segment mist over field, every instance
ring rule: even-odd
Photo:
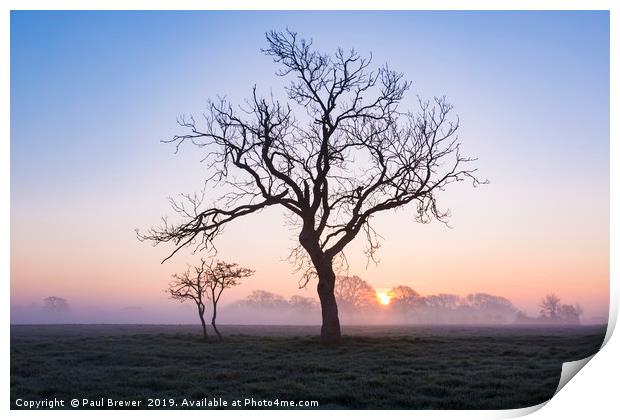
[[[126,309],[84,306],[75,308],[65,314],[47,314],[39,305],[22,306],[16,305],[11,307],[11,324],[166,324],[199,324],[194,309],[188,305],[184,307],[160,309],[162,308],[137,307]],[[319,310],[306,314],[301,314],[286,310],[277,310],[265,311],[248,309],[242,312],[236,312],[227,306],[222,308],[218,319],[220,324],[251,325],[320,325],[321,319]],[[509,322],[494,320],[490,317],[473,320],[460,319],[450,312],[439,313],[436,320],[432,321],[418,320],[413,319],[408,322],[403,321],[393,314],[354,315],[342,314],[342,325],[396,325],[413,324],[430,325],[434,324],[443,325],[449,324],[458,325],[467,324],[476,325],[480,324],[501,325],[515,323],[516,317]],[[582,325],[607,323],[607,318],[599,317],[584,317],[579,320]]]
[[[376,290],[357,276],[339,278],[336,291],[342,325],[455,325],[566,324],[604,324],[608,319],[601,317],[588,317],[578,304],[564,304],[558,297],[553,307],[545,306],[542,300],[539,304],[540,312],[535,314],[523,312],[507,298],[483,293],[474,293],[462,296],[447,293],[423,296],[408,286],[398,286],[389,290]],[[179,303],[171,302],[167,305],[113,307],[75,304],[61,297],[51,296],[31,305],[12,305],[11,310],[11,324],[198,324],[195,305],[190,302]],[[321,313],[318,299],[299,295],[287,297],[263,290],[255,290],[244,298],[224,305],[218,310],[218,319],[221,324],[240,325],[321,325]]]

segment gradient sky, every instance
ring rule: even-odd
[[[352,244],[347,253],[351,274],[357,274],[379,289],[406,283],[423,294],[485,292],[505,296],[533,316],[542,295],[553,291],[568,303],[580,302],[587,317],[607,316],[609,296],[609,17],[608,12],[11,12],[11,21],[11,304],[26,305],[49,295],[61,295],[74,304],[107,307],[141,306],[165,312],[175,305],[161,293],[171,274],[197,259],[187,252],[162,265],[158,264],[170,249],[137,242],[133,228],[147,228],[170,212],[166,197],[201,188],[205,172],[198,151],[187,147],[174,156],[172,146],[159,143],[179,131],[174,120],[181,114],[200,114],[208,98],[223,93],[236,102],[248,96],[254,83],[265,92],[281,92],[282,81],[273,75],[276,66],[260,52],[266,30],[290,27],[330,53],[338,46],[354,47],[364,54],[372,51],[376,64],[387,62],[413,82],[413,90],[403,106],[413,108],[416,96],[447,95],[461,119],[460,137],[465,153],[479,157],[480,174],[491,181],[487,186],[454,185],[439,200],[452,210],[451,230],[438,223],[414,224],[412,208],[377,217],[376,228],[384,238],[378,266],[367,266],[359,243]],[[300,292],[292,268],[285,259],[296,235],[283,225],[281,210],[269,210],[231,225],[219,242],[219,256],[256,269],[256,275],[223,299],[228,302],[261,288],[289,296],[294,293],[315,296],[314,284]]]

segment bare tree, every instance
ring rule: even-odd
[[[236,302],[235,306],[242,308],[248,308],[254,310],[284,310],[289,308],[289,302],[282,296],[263,290],[255,290],[249,294],[246,298]]]
[[[43,310],[48,313],[59,314],[63,314],[69,312],[70,307],[67,300],[61,297],[55,296],[50,296],[43,299],[44,307],[43,305]]]
[[[573,323],[577,324],[580,323],[580,317],[583,312],[579,304],[571,305],[573,304],[561,304],[558,309],[558,316],[562,322],[569,323]]]
[[[558,296],[552,293],[544,297],[538,306],[541,308],[540,312],[541,316],[555,320],[558,316],[560,305],[561,300]]]
[[[250,100],[238,108],[222,98],[210,101],[201,125],[192,117],[181,117],[178,122],[185,131],[169,140],[177,149],[185,143],[192,143],[206,151],[204,159],[210,172],[207,179],[230,189],[213,205],[203,205],[204,194],[184,195],[182,201],[171,200],[173,209],[183,219],[175,224],[164,219],[163,225],[137,235],[142,240],[174,244],[174,249],[167,259],[186,246],[212,249],[213,241],[226,225],[242,217],[272,206],[281,206],[298,229],[299,245],[291,252],[291,259],[302,273],[301,286],[316,278],[322,313],[321,340],[331,343],[339,342],[341,336],[337,305],[334,293],[337,264],[348,244],[361,233],[367,243],[366,256],[373,262],[380,242],[371,222],[376,215],[411,204],[415,206],[415,220],[424,224],[435,218],[446,223],[450,213],[439,209],[436,195],[452,182],[470,180],[474,186],[480,183],[471,164],[474,159],[462,156],[456,134],[459,126],[458,118],[451,118],[452,107],[443,97],[428,101],[419,99],[417,112],[404,112],[398,107],[412,83],[386,65],[371,70],[371,58],[364,57],[353,50],[338,49],[332,56],[315,50],[311,42],[288,30],[284,32],[272,31],[266,34],[267,47],[262,51],[281,67],[276,74],[291,81],[285,88],[288,99],[283,102],[274,97],[262,98],[254,87]]]
[[[421,308],[425,302],[424,298],[419,293],[409,286],[397,286],[391,289],[392,304],[395,309],[402,313],[405,322],[409,313],[413,309]]]
[[[466,296],[463,300],[463,304],[465,304],[475,312],[478,319],[485,320],[491,320],[497,322],[508,322],[516,319],[518,310],[511,301],[504,297],[491,295],[486,293],[474,293]]]
[[[288,303],[292,310],[299,313],[304,314],[310,313],[318,308],[318,303],[315,299],[302,296],[298,295],[294,295],[289,299]]]
[[[202,327],[203,336],[206,340],[208,336],[204,317],[205,309],[205,300],[209,296],[205,296],[207,289],[207,278],[206,274],[208,266],[205,260],[201,258],[201,264],[187,269],[186,271],[180,274],[172,274],[173,280],[170,282],[166,291],[172,299],[178,300],[182,302],[190,300],[196,304]]]
[[[210,294],[209,298],[212,303],[212,319],[211,324],[220,341],[222,337],[216,325],[217,311],[217,306],[224,290],[239,285],[241,279],[252,276],[255,271],[242,267],[235,263],[229,263],[221,261],[216,262],[206,266],[206,285]]]
[[[458,295],[442,293],[437,295],[431,295],[426,297],[426,302],[429,307],[440,310],[454,310],[459,306],[461,298]]]
[[[579,323],[583,311],[579,304],[571,305],[573,304],[562,304],[561,299],[555,294],[549,294],[543,298],[539,306],[541,308],[540,313],[540,317],[544,322],[548,321],[564,323]]]
[[[346,310],[353,312],[358,312],[375,304],[376,302],[376,292],[368,283],[357,276],[337,276],[335,283],[335,296],[338,303]]]

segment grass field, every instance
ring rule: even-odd
[[[198,328],[189,326],[87,325],[11,326],[11,407],[16,408],[15,400],[65,399],[142,399],[141,408],[147,408],[147,398],[175,399],[176,409],[182,401],[209,401],[213,398],[229,401],[253,398],[257,400],[318,400],[318,408],[393,409],[508,409],[534,405],[550,399],[558,384],[562,362],[584,358],[596,352],[602,343],[605,326],[561,327],[345,327],[343,343],[340,347],[325,347],[318,342],[318,327],[222,326],[225,340],[221,342],[200,340]]]

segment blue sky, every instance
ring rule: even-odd
[[[455,230],[415,226],[410,219],[393,219],[406,224],[409,230],[391,229],[392,221],[381,222],[386,239],[385,262],[366,271],[364,261],[351,257],[353,267],[379,288],[396,282],[410,283],[424,292],[496,291],[535,311],[534,294],[542,293],[541,281],[571,301],[581,301],[597,314],[606,313],[609,247],[609,14],[605,12],[119,12],[11,12],[11,134],[12,298],[24,303],[54,292],[86,299],[94,289],[111,302],[130,276],[138,289],[154,283],[152,296],[139,298],[162,305],[159,294],[168,273],[185,264],[184,260],[162,268],[157,265],[163,252],[135,242],[133,227],[147,227],[169,212],[165,197],[201,188],[203,175],[197,151],[188,149],[175,156],[171,147],[158,142],[178,132],[174,119],[180,114],[200,114],[208,98],[221,94],[240,102],[255,83],[263,93],[280,93],[283,81],[274,76],[275,65],[260,52],[266,30],[289,28],[314,39],[316,46],[330,53],[338,46],[354,47],[363,54],[372,51],[376,65],[387,62],[414,82],[411,94],[403,106],[414,107],[415,96],[447,95],[462,121],[461,138],[465,152],[478,157],[481,174],[492,182],[473,194],[465,187],[446,193],[446,204],[453,209]],[[255,257],[251,240],[244,249],[249,263],[264,268],[265,277],[280,279],[271,287],[284,294],[294,293],[296,284],[289,267],[278,259],[286,254],[289,232],[268,233],[276,238]],[[429,263],[440,247],[455,261],[450,270],[438,270]],[[413,268],[402,263],[406,251],[420,248],[429,255]],[[101,274],[90,283],[81,281],[79,273],[90,268]],[[252,219],[237,232],[264,233]],[[238,247],[231,232],[222,245],[232,253]],[[279,214],[263,216],[278,230],[281,224]]]

